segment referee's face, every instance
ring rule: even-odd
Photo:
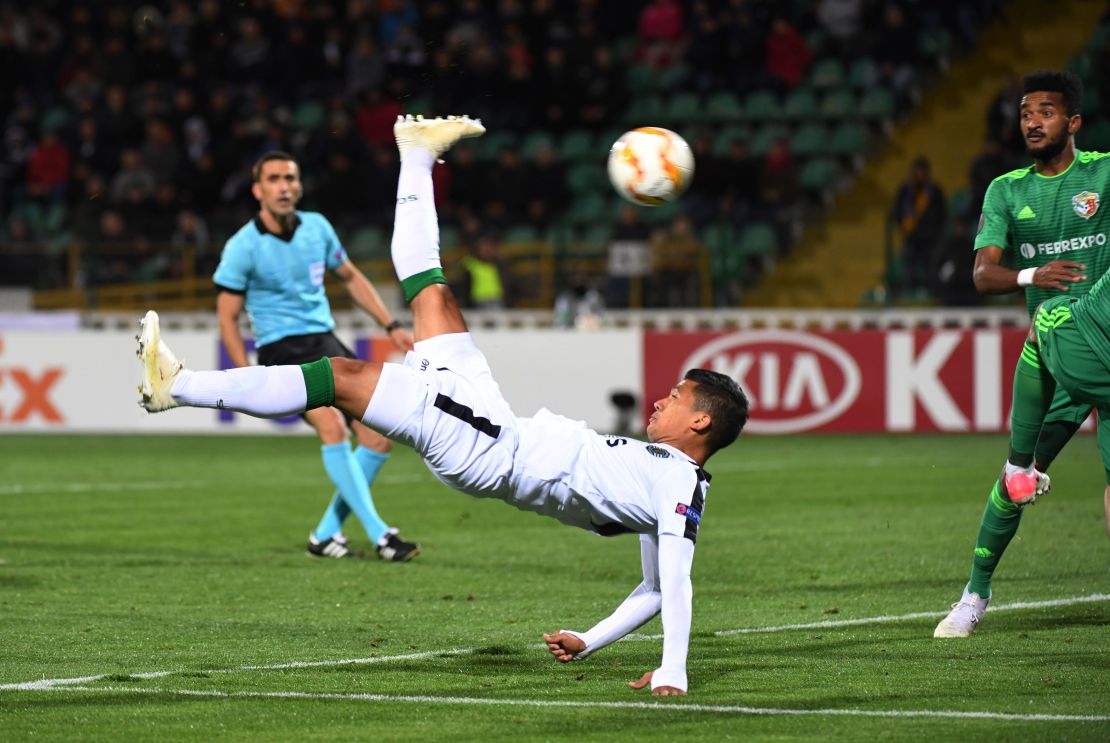
[[[298,165],[294,162],[286,160],[271,160],[262,164],[258,180],[252,185],[252,193],[260,203],[262,209],[277,217],[288,216],[294,212],[302,191]]]

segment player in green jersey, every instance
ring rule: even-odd
[[[987,191],[976,241],[975,284],[980,293],[1001,294],[1024,288],[1030,314],[1046,300],[1067,292],[1070,297],[1084,296],[1110,265],[1110,208],[1100,208],[1103,197],[1110,198],[1110,154],[1076,151],[1073,137],[1081,126],[1080,105],[1083,97],[1082,82],[1069,72],[1036,72],[1024,78],[1020,114],[1021,131],[1034,164],[995,178]],[[966,637],[972,633],[989,604],[993,572],[1020,523],[1022,508],[1007,497],[1006,470],[989,494],[974,551],[971,577],[960,600],[937,626],[934,637]],[[1026,471],[1025,479],[1047,490],[1047,477],[1040,477],[1091,412],[1092,403],[1073,399],[1066,385],[1057,385],[1047,413],[1030,424],[1016,409],[1021,377],[1015,377],[1015,410],[1012,422],[1010,462]],[[1110,416],[1100,416],[1099,440],[1110,443]],[[1110,486],[1103,493],[1110,530]],[[1016,430],[1022,425],[1034,425],[1031,432]],[[1014,451],[1014,441],[1021,441],[1024,449]],[[1004,255],[1011,267],[1003,265]]]

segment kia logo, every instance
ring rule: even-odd
[[[752,415],[745,429],[758,433],[791,433],[815,429],[835,419],[851,406],[858,396],[861,388],[861,373],[854,359],[834,342],[802,332],[777,330],[741,331],[720,337],[700,347],[685,360],[680,369],[703,368],[729,375],[742,386],[752,402]]]

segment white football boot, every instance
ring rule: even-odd
[[[143,364],[143,383],[139,388],[141,399],[138,404],[151,413],[167,410],[178,405],[171,394],[174,383],[184,366],[160,338],[158,314],[154,311],[148,311],[141,321],[142,331],[137,338],[139,344],[137,354]]]
[[[421,116],[399,116],[394,126],[394,133],[401,160],[412,147],[419,147],[427,150],[437,158],[448,150],[460,139],[481,136],[486,131],[480,120],[472,119],[468,116],[454,116],[427,119]]]
[[[966,586],[960,601],[952,605],[952,611],[935,627],[934,638],[961,638],[970,636],[982,618],[990,601],[989,597],[985,599],[980,597],[977,593],[969,593]]]

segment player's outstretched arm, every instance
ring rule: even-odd
[[[664,635],[661,666],[651,673],[650,681],[653,695],[685,694],[688,687],[686,668],[692,612],[692,586],[690,575],[694,550],[694,542],[687,538],[669,534],[658,535],[658,561],[662,619]]]
[[[558,661],[580,660],[623,637],[644,624],[659,612],[662,599],[658,582],[658,557],[657,538],[653,535],[641,535],[641,557],[643,580],[616,609],[613,613],[585,632],[563,630],[543,635],[549,650]]]

